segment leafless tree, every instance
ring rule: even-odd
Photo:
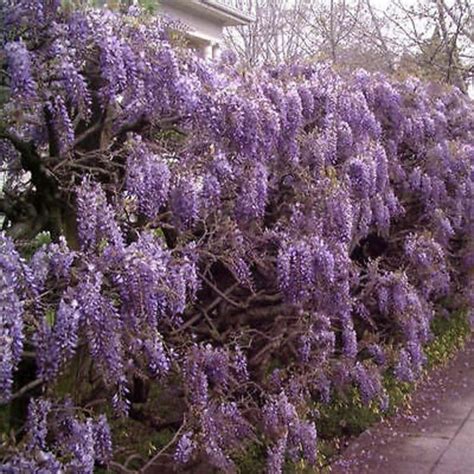
[[[468,84],[474,76],[474,21],[473,10],[468,0],[421,0],[415,5],[407,6],[400,0],[395,0],[392,4],[392,10],[384,15],[393,25],[392,43],[398,46],[399,54],[402,58],[401,67],[413,73],[418,74],[433,80],[437,80],[458,86],[462,90],[466,93]]]
[[[329,60],[339,67],[355,68],[360,67],[392,73],[410,73],[453,84],[466,91],[468,82],[474,77],[474,15],[470,0],[420,0],[415,4],[402,0],[393,0],[388,11],[377,9],[374,0],[244,0],[249,3],[256,20],[253,24],[229,30],[227,36],[228,45],[236,50],[245,63],[252,65],[295,61],[300,58]]]
[[[307,7],[303,13],[305,16],[300,20],[306,19],[309,38],[313,39],[326,54],[334,63],[338,63],[338,57],[340,52],[351,40],[356,27],[360,19],[362,2],[357,0],[350,1],[344,0],[319,0],[305,2]]]
[[[229,30],[227,36],[227,45],[236,50],[244,61],[250,65],[262,63],[275,63],[303,58],[328,60],[339,65],[371,68],[375,63],[379,69],[393,70],[393,59],[384,40],[384,29],[387,22],[383,15],[376,15],[368,0],[249,0],[256,20],[250,25]]]
[[[252,66],[259,64],[271,64],[296,60],[304,54],[300,24],[297,28],[295,19],[299,14],[300,9],[304,6],[305,1],[299,0],[246,0],[246,6],[255,17],[255,21],[250,24],[229,29],[226,36],[228,46],[237,51],[245,63]],[[236,5],[239,5],[239,0],[236,0]]]

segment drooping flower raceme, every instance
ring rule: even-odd
[[[24,342],[23,323],[24,297],[22,289],[23,263],[11,240],[2,233],[0,237],[0,335],[1,342],[0,351],[2,356],[0,366],[0,400],[5,403],[10,397],[13,384],[13,374],[21,359]]]

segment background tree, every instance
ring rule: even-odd
[[[353,69],[361,67],[369,70],[403,74],[409,71],[422,77],[455,85],[465,92],[472,77],[473,44],[472,40],[473,18],[472,7],[465,0],[456,0],[451,2],[424,0],[412,5],[402,1],[392,2],[386,11],[376,8],[370,0],[340,1],[332,0],[313,2],[303,0],[295,2],[281,1],[275,8],[261,0],[254,0],[253,7],[257,20],[256,24],[235,29],[229,29],[227,37],[229,46],[237,51],[242,59],[249,64],[276,64],[284,59],[288,60],[298,58],[325,60],[344,68]],[[284,44],[285,51],[277,53],[277,44]]]
[[[244,5],[253,13],[255,21],[247,25],[228,28],[226,39],[228,45],[250,66],[281,63],[289,61],[296,61],[304,55],[304,40],[298,27],[297,18],[307,10],[305,0],[290,1],[286,0],[247,0]],[[236,7],[243,7],[240,3],[236,0]]]
[[[456,0],[450,3],[436,0],[419,2],[415,6],[407,7],[401,2],[394,2],[390,16],[390,20],[394,26],[393,41],[404,55],[405,60],[409,57],[425,77],[455,85],[460,88],[463,92],[467,92],[467,85],[472,79],[474,46],[472,34],[468,33],[473,28],[474,20],[472,9],[468,3],[463,0]]]

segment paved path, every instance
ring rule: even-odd
[[[437,369],[428,379],[421,383],[414,396],[410,409],[378,424],[350,443],[340,459],[333,465],[332,474],[474,474],[474,339],[472,339],[463,351],[445,367]]]

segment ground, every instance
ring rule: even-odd
[[[332,474],[413,474],[474,474],[474,340],[472,337],[463,350],[446,365],[433,370],[427,378],[420,383],[412,398],[410,406],[393,417],[380,422],[349,443],[339,459],[333,465]]]

